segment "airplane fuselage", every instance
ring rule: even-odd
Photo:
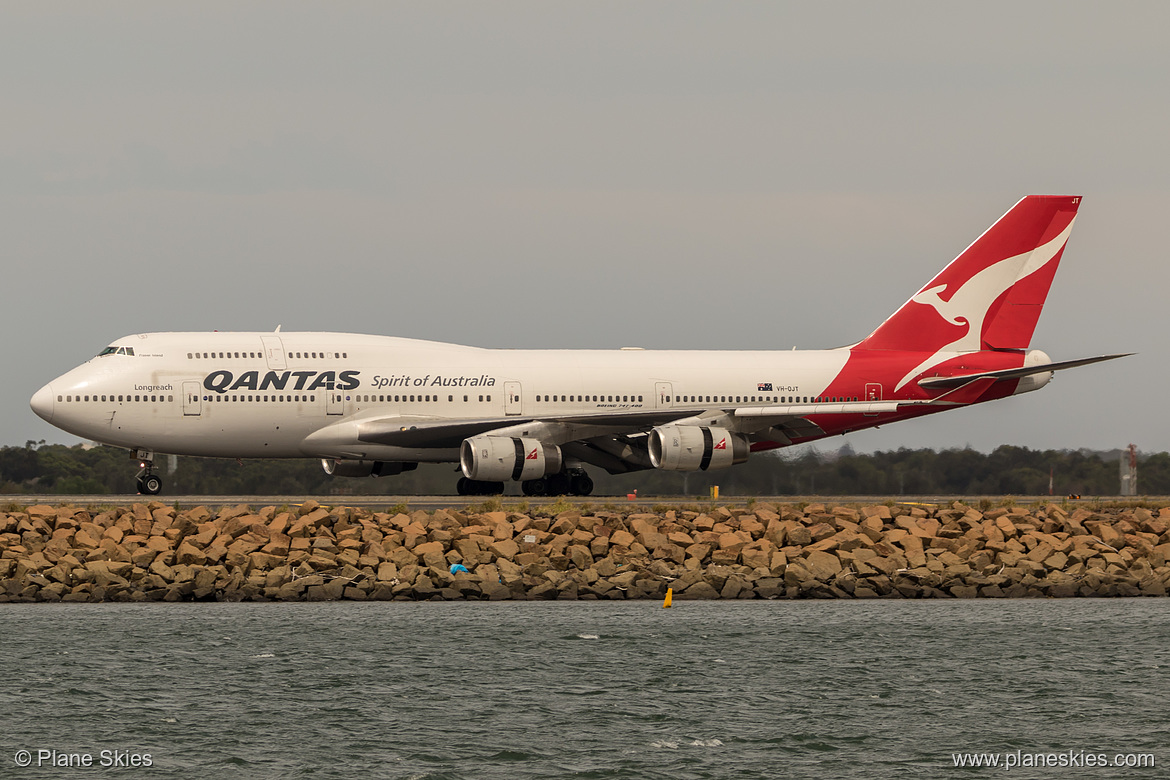
[[[851,360],[850,349],[801,351],[497,350],[391,337],[335,333],[214,333],[142,333],[114,341],[117,351],[97,357],[48,384],[33,404],[52,407],[46,419],[74,435],[113,445],[182,455],[251,458],[355,457],[421,461],[457,461],[457,447],[403,447],[350,443],[333,446],[312,436],[339,423],[388,416],[400,418],[404,426],[417,422],[515,418],[529,420],[655,410],[682,418],[742,406],[778,408],[892,400],[898,367],[914,359]],[[824,437],[924,412],[858,412],[820,421]],[[1016,367],[1023,361],[1019,353],[1007,353],[997,362],[981,352],[952,360],[954,370]],[[929,399],[932,394],[913,384],[897,394],[904,399]],[[850,377],[841,376],[847,362],[856,366]],[[1000,396],[1016,391],[1016,387],[1000,387]],[[768,449],[766,440],[752,449]]]

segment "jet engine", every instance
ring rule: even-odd
[[[666,470],[681,471],[711,470],[726,468],[746,461],[749,454],[749,444],[745,436],[720,428],[700,426],[670,425],[653,428],[648,437],[648,448],[650,459],[655,468]]]
[[[560,472],[563,460],[560,447],[542,443],[535,439],[482,435],[464,440],[461,445],[460,460],[462,472],[468,479],[492,482],[510,480],[529,480]]]
[[[325,472],[331,476],[352,477],[368,477],[391,476],[416,469],[419,464],[412,462],[393,462],[362,460],[352,460],[322,459],[321,463]]]

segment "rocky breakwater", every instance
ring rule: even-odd
[[[949,506],[800,506],[695,507],[646,513],[585,505],[552,515],[514,511],[377,512],[343,507],[328,508],[311,501],[291,508],[237,506],[214,513],[203,507],[181,510],[157,502],[102,510],[41,505],[0,513],[0,602],[252,600],[598,599],[661,598],[672,587],[677,599],[1164,596],[1170,579],[1170,509],[1055,505],[979,510],[957,502]]]

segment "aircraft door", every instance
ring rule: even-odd
[[[327,415],[342,415],[344,406],[343,397],[343,392],[335,389],[328,389],[326,392],[326,407]]]
[[[284,348],[281,339],[275,335],[265,335],[261,337],[268,366],[272,370],[285,370],[286,365]]]
[[[183,383],[183,408],[184,416],[201,416],[202,391],[202,387],[200,383],[196,381],[187,381]]]
[[[505,402],[505,415],[520,415],[522,412],[522,388],[520,382],[505,382],[504,386]]]
[[[865,400],[870,402],[882,400],[882,385],[879,383],[867,383],[865,387]],[[877,412],[867,412],[865,416],[876,416]]]
[[[667,409],[672,408],[672,383],[666,382],[655,382],[655,391],[657,408],[662,409]]]

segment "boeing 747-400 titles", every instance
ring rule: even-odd
[[[520,481],[525,495],[591,493],[587,465],[615,474],[647,469],[686,471],[722,469],[746,461],[751,454],[1041,389],[1056,371],[1122,356],[1110,355],[1056,362],[1029,344],[1077,214],[1079,196],[1025,197],[867,337],[849,347],[802,351],[502,350],[381,336],[315,332],[142,333],[117,339],[94,358],[45,385],[32,397],[31,407],[41,418],[79,437],[129,449],[139,463],[138,492],[157,495],[163,486],[153,466],[157,454],[243,458],[317,458],[330,475],[354,477],[396,475],[424,463],[458,462],[463,474],[456,487],[461,495],[501,493],[508,480]]]

